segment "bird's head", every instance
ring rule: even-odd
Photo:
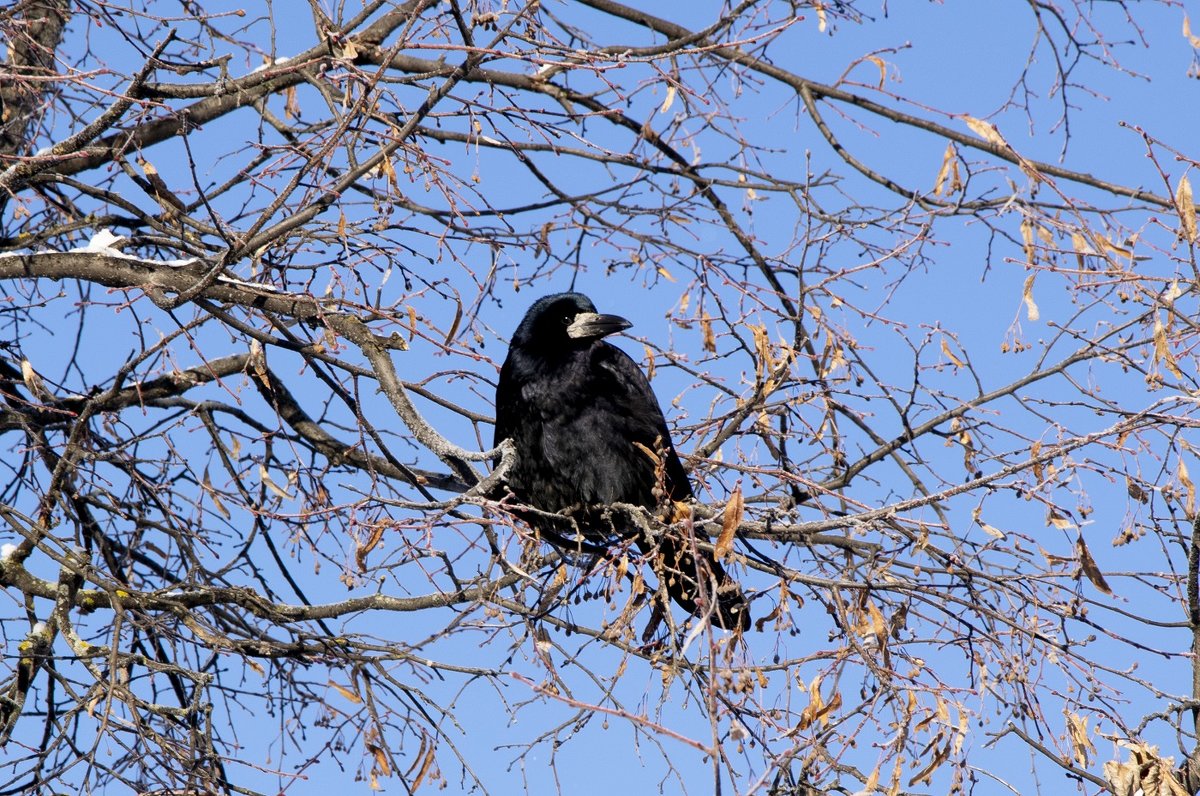
[[[581,293],[560,293],[544,297],[535,302],[527,312],[512,339],[512,346],[527,349],[558,350],[564,351],[589,345],[596,340],[631,327],[632,323],[620,316],[598,313],[592,301]]]

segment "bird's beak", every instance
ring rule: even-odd
[[[596,339],[630,328],[633,324],[625,318],[613,315],[594,313],[579,313],[567,328],[567,334],[574,339]]]

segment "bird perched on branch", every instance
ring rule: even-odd
[[[676,603],[696,616],[708,615],[720,628],[745,630],[749,624],[749,609],[742,591],[709,550],[698,549],[683,524],[672,525],[656,535],[628,514],[609,510],[612,504],[633,504],[670,521],[679,504],[694,497],[688,478],[673,446],[663,413],[644,373],[629,356],[603,339],[633,325],[621,316],[599,314],[591,301],[580,293],[563,293],[542,297],[531,306],[515,332],[499,378],[496,400],[495,444],[511,439],[517,455],[506,482],[516,500],[534,510],[519,514],[545,538],[560,547],[596,550],[617,538],[632,538],[652,560],[667,592]]]

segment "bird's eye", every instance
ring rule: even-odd
[[[574,320],[573,316],[568,314],[561,317],[561,323],[565,326],[569,326]]]

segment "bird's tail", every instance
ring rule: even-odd
[[[693,615],[703,616],[711,612],[711,620],[720,627],[729,630],[748,630],[750,623],[749,606],[740,586],[725,570],[710,550],[697,549],[689,540],[681,538],[677,534],[665,533],[653,542],[644,538],[639,541],[639,548],[652,558],[656,572],[670,597],[680,606]]]

